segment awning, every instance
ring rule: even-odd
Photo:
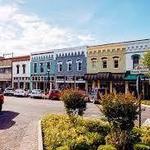
[[[131,81],[136,81],[137,80],[137,76],[139,75],[135,74],[127,74],[129,75],[125,76],[124,80]],[[141,79],[145,77],[144,75],[140,75]]]

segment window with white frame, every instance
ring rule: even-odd
[[[103,57],[102,60],[102,68],[107,68],[107,57]]]
[[[72,69],[72,62],[73,61],[69,60],[67,62],[67,71],[71,71]]]
[[[77,71],[81,71],[82,69],[82,62],[79,58],[76,62],[77,64]]]
[[[50,70],[51,64],[50,62],[47,62],[47,69]]]
[[[131,56],[133,61],[133,69],[137,67],[139,65],[140,59],[140,55],[139,54],[135,54]]]
[[[114,64],[114,68],[119,68],[119,57],[118,56],[114,56],[113,59]]]
[[[37,63],[34,63],[33,69],[34,67],[34,73],[37,73]]]
[[[24,75],[26,72],[26,65],[24,64],[22,65],[23,73]]]
[[[40,72],[43,73],[44,71],[44,63],[40,63]]]
[[[18,75],[19,73],[19,71],[20,65],[16,65],[16,71]]]
[[[62,62],[58,62],[57,64],[58,72],[61,72],[62,70]]]
[[[95,68],[96,67],[97,59],[98,58],[91,58],[91,63],[93,68]]]

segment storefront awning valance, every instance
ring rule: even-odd
[[[137,80],[137,76],[139,75],[136,74],[128,74],[127,77],[126,75],[124,79],[128,81],[136,81]],[[145,76],[144,75],[140,75],[140,76],[142,80]]]
[[[103,72],[98,72],[100,73],[90,74],[85,74],[84,77],[85,80],[124,80],[124,73],[117,73]]]

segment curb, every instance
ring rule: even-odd
[[[150,106],[148,105],[142,104],[143,107],[147,107],[150,108]]]
[[[38,125],[38,150],[43,150],[43,142],[42,133],[41,124],[41,120],[39,120]]]

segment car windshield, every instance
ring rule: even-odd
[[[17,89],[16,92],[23,92],[23,90],[21,89]]]
[[[34,89],[36,90],[32,90],[32,93],[41,93],[41,90],[39,89]]]

